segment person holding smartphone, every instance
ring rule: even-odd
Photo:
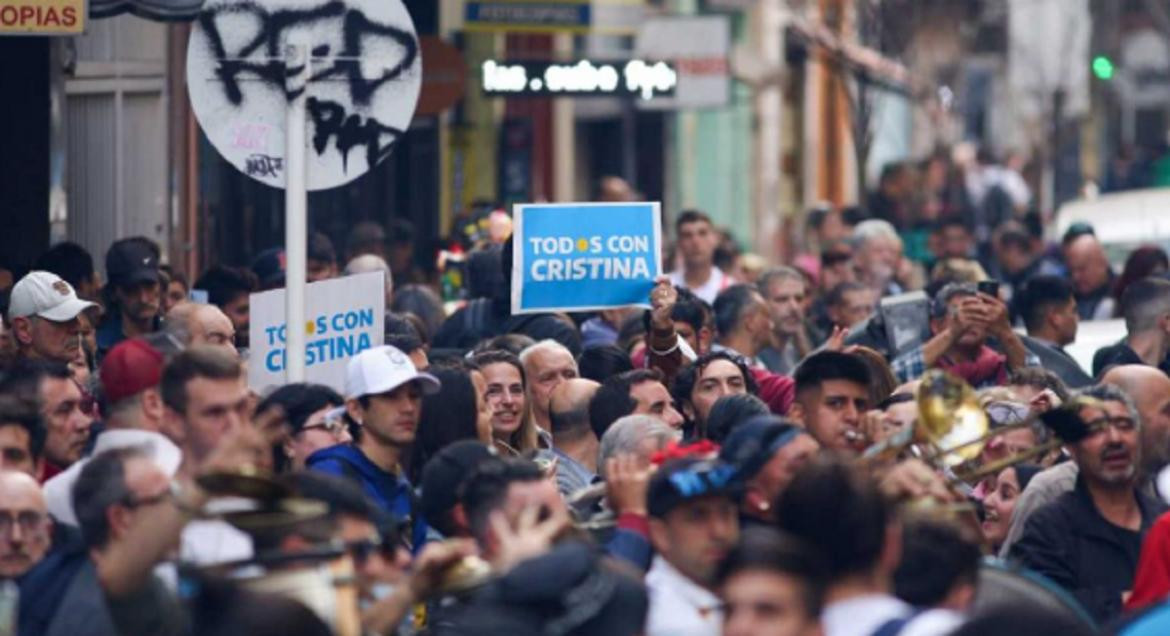
[[[962,378],[976,388],[1006,384],[1009,371],[1040,364],[1038,358],[1028,351],[1010,324],[1007,306],[998,297],[998,284],[988,280],[978,286],[967,283],[949,283],[937,293],[932,303],[930,325],[933,338],[895,359],[891,366],[901,383],[919,378],[927,369],[940,368]],[[988,343],[993,337],[1001,349],[993,349]]]

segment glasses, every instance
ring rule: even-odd
[[[352,558],[357,566],[362,567],[373,555],[379,555],[384,559],[391,562],[395,560],[398,544],[397,540],[392,535],[386,538],[376,537],[346,543],[345,548]],[[397,531],[389,533],[395,535]]]
[[[312,430],[324,430],[334,435],[337,435],[341,433],[343,429],[343,424],[338,420],[327,420],[323,422],[303,426],[298,433],[301,433]]]
[[[121,503],[125,507],[133,509],[155,505],[171,498],[172,494],[172,490],[168,489],[155,495],[141,498],[130,495],[123,499]]]
[[[1136,429],[1136,422],[1131,418],[1126,416],[1107,417],[1104,416],[1085,422],[1092,434],[1103,432],[1107,427],[1111,427],[1121,432],[1129,432]]]
[[[11,536],[12,528],[18,525],[23,533],[38,533],[44,528],[47,516],[41,513],[33,511],[20,511],[14,515],[9,512],[4,512],[0,513],[0,536],[6,537]]]

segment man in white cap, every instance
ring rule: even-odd
[[[8,315],[19,357],[47,359],[68,363],[75,359],[81,346],[82,326],[79,314],[96,304],[78,298],[72,286],[55,274],[43,271],[32,271],[15,284],[11,292]]]
[[[413,527],[412,545],[420,545],[425,535],[425,525],[420,518],[411,518],[411,486],[402,473],[401,462],[407,449],[414,442],[421,413],[422,394],[437,392],[441,384],[434,376],[419,372],[406,354],[393,346],[381,346],[364,351],[349,360],[345,386],[346,410],[350,418],[361,425],[361,431],[356,442],[322,449],[309,456],[306,461],[306,467],[355,480],[362,486],[365,493],[397,519],[410,519]]]

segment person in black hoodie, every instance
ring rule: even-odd
[[[551,313],[535,313],[512,316],[511,311],[512,238],[509,238],[500,249],[492,248],[479,256],[475,254],[469,261],[468,273],[469,285],[473,292],[473,300],[446,320],[434,336],[432,347],[470,350],[480,341],[504,334],[518,333],[529,336],[536,340],[553,339],[565,346],[576,358],[582,351],[580,335],[570,321]],[[498,269],[491,271],[498,262]]]

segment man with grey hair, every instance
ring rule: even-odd
[[[1093,357],[1093,376],[1098,377],[1110,367],[1125,364],[1143,364],[1154,367],[1161,366],[1170,350],[1170,281],[1160,278],[1151,277],[1136,281],[1127,287],[1121,298],[1127,333],[1126,337],[1118,343],[1099,349]]]
[[[551,425],[549,417],[549,404],[552,391],[564,381],[578,377],[578,366],[572,354],[564,345],[555,340],[545,339],[527,347],[519,355],[527,380],[527,397],[530,405],[533,420],[539,429],[547,433],[551,431]]]
[[[1120,615],[1124,598],[1131,587],[1145,534],[1154,521],[1165,509],[1164,505],[1138,488],[1141,457],[1141,425],[1135,405],[1123,391],[1112,385],[1096,385],[1076,394],[1073,399],[1077,417],[1084,426],[1077,438],[1066,440],[1079,470],[1075,488],[1034,512],[1026,521],[1022,536],[1010,549],[1010,556],[1025,566],[1047,577],[1073,594],[1099,624],[1106,624]]]
[[[997,298],[978,292],[974,285],[967,283],[953,283],[945,286],[938,292],[932,304],[930,325],[933,336],[930,340],[911,349],[894,360],[891,366],[900,383],[904,383],[918,378],[929,369],[938,368],[958,376],[976,388],[1007,384],[1008,371],[1041,364],[1035,355],[1029,352],[1011,326],[1006,305]],[[986,344],[989,337],[996,337],[1004,353],[997,352]]]
[[[185,302],[172,309],[166,316],[165,331],[172,334],[186,346],[206,345],[223,347],[236,354],[235,341],[235,329],[230,319],[220,308],[214,305],[194,302]]]
[[[680,439],[680,432],[663,423],[659,418],[648,415],[628,415],[617,420],[606,431],[600,441],[597,466],[601,477],[605,480],[607,464],[610,459],[625,455],[634,456],[642,466],[648,466],[652,455],[663,448],[669,443]]]
[[[372,254],[361,254],[351,259],[346,265],[343,272],[345,276],[379,271],[384,273],[384,280],[386,307],[390,307],[393,294],[393,278],[390,267],[382,257]]]
[[[895,278],[902,264],[903,252],[903,243],[893,225],[886,221],[878,219],[871,219],[859,223],[854,229],[852,237],[855,267],[859,281],[876,290],[883,296],[900,294],[905,291]]]
[[[771,372],[790,375],[798,362],[813,349],[813,342],[821,339],[810,333],[806,317],[808,305],[808,280],[798,271],[792,267],[783,266],[766,270],[759,278],[756,284],[772,315],[774,345],[762,349],[757,357]]]

